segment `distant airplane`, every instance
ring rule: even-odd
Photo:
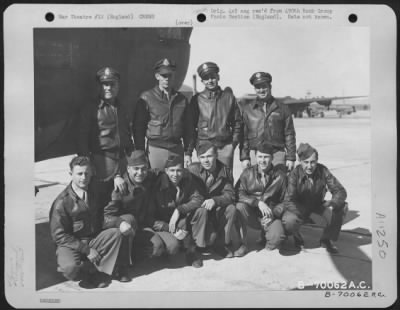
[[[324,117],[324,111],[331,110],[335,110],[340,117],[345,114],[350,114],[355,112],[355,107],[350,105],[342,104],[332,104],[332,101],[344,99],[364,98],[368,96],[353,96],[331,97],[315,97],[298,99],[288,96],[287,97],[275,98],[280,100],[289,107],[290,110],[295,117],[301,117],[305,110],[310,117],[319,116]],[[254,94],[248,94],[237,99],[239,102],[244,103],[248,102],[257,96]]]

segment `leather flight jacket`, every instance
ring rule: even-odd
[[[255,150],[260,143],[266,142],[272,145],[276,151],[286,151],[286,160],[296,161],[296,136],[291,113],[286,105],[272,97],[267,106],[264,99],[264,101],[257,98],[248,103],[240,104],[243,122],[243,137],[240,148],[241,149],[240,160],[250,159],[250,150]],[[264,112],[264,105],[266,105],[266,112]]]
[[[169,99],[167,94],[162,91],[158,85],[153,88],[142,93],[138,102],[135,114],[134,135],[135,145],[137,149],[145,150],[145,137],[147,137],[148,144],[152,146],[168,149],[174,148],[178,145],[182,145],[182,138],[183,140],[184,150],[186,150],[192,135],[190,120],[187,115],[188,111],[188,102],[185,96],[176,91],[172,90]]]
[[[193,124],[195,127],[193,141],[198,143],[202,140],[212,140],[217,147],[221,147],[232,142],[235,146],[238,144],[241,130],[241,117],[239,108],[237,104],[236,99],[230,87],[226,87],[223,91],[219,86],[216,91],[211,91],[207,89],[199,93],[192,98],[190,106],[193,119]]]
[[[109,104],[102,100],[97,104],[91,104],[86,106],[82,111],[80,117],[79,144],[79,155],[88,156],[92,154],[101,154],[116,159],[121,158],[130,153],[134,147],[131,139],[129,114],[126,111],[125,107],[116,100],[115,105]]]

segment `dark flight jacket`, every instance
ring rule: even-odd
[[[192,127],[188,113],[188,102],[185,96],[178,92],[172,90],[169,101],[166,94],[161,91],[158,85],[153,88],[142,93],[136,107],[134,125],[133,129],[134,135],[134,141],[136,149],[145,150],[145,136],[149,145],[161,148],[170,149],[182,144],[182,138],[185,153],[186,153],[192,137]]]
[[[83,254],[87,254],[89,250],[88,246],[88,242],[81,242],[85,239],[89,241],[97,235],[102,230],[102,212],[98,212],[96,205],[96,199],[92,183],[89,185],[88,194],[89,203],[87,204],[73,191],[71,183],[58,195],[51,207],[49,216],[50,232],[53,240],[57,246],[62,246],[70,248]]]
[[[192,97],[190,105],[191,116],[193,119],[194,133],[193,142],[198,144],[202,140],[211,140],[217,147],[221,147],[232,142],[236,146],[239,142],[239,138],[241,130],[241,118],[240,111],[235,98],[231,89],[228,87],[223,90],[219,87],[216,91],[213,92],[206,89]],[[190,147],[193,149],[194,145]]]
[[[292,209],[295,208],[307,218],[312,213],[314,209],[318,208],[323,204],[325,196],[328,190],[330,191],[332,195],[331,204],[334,209],[341,208],[344,206],[347,195],[346,191],[339,181],[335,178],[328,168],[323,165],[318,163],[313,175],[309,177],[304,171],[300,164],[289,174],[287,191],[285,195],[285,205]]]
[[[238,202],[245,203],[252,207],[257,208],[259,201],[265,202],[272,210],[276,216],[280,216],[282,214],[276,214],[274,207],[282,202],[286,191],[287,181],[286,173],[278,167],[270,166],[266,173],[266,184],[264,185],[261,179],[261,175],[258,170],[258,165],[254,165],[244,169],[235,187],[237,188],[238,196]]]
[[[150,203],[151,196],[153,195],[155,189],[154,187],[156,178],[156,174],[150,170],[142,185],[136,185],[131,181],[127,172],[123,176],[124,180],[128,187],[128,191],[126,195],[121,194],[119,191],[112,191],[112,199],[106,206],[104,210],[104,221],[103,228],[105,229],[115,227],[119,227],[123,220],[120,216],[124,214],[130,214],[134,216],[139,227],[143,226],[145,220],[145,216]]]
[[[130,152],[133,148],[130,130],[130,121],[128,115],[124,106],[117,101],[114,107],[102,101],[91,104],[84,107],[80,115],[80,124],[78,142],[78,154],[84,156],[90,156],[91,153],[100,154],[117,159]]]
[[[181,195],[177,202],[176,199],[177,191],[167,174],[163,172],[158,175],[155,185],[152,197],[151,204],[146,217],[146,224],[152,227],[155,221],[163,221],[168,223],[176,207],[179,211],[182,218],[199,208],[200,208],[205,198],[200,194],[200,190],[198,188],[198,183],[194,181],[192,175],[185,169],[184,175],[179,184],[181,191]]]
[[[273,98],[272,99],[265,114],[263,107],[266,103],[258,98],[248,103],[240,105],[243,122],[243,139],[240,148],[241,149],[240,160],[250,159],[250,150],[255,150],[259,144],[265,141],[273,145],[276,150],[286,151],[287,155],[286,160],[296,161],[296,136],[292,116],[289,109],[281,102]]]
[[[202,195],[207,199],[213,199],[218,207],[225,207],[235,202],[235,192],[233,186],[233,178],[231,169],[226,166],[221,162],[217,160],[216,165],[216,169],[214,179],[214,184],[208,189],[206,188],[207,172],[201,165],[199,162],[192,163],[188,168],[188,169],[195,177],[201,184],[202,190]]]

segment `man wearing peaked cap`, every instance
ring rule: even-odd
[[[219,160],[232,169],[233,167],[233,155],[235,147],[239,142],[239,138],[241,127],[241,121],[240,112],[234,95],[230,87],[226,87],[223,91],[219,85],[219,69],[218,65],[212,62],[205,62],[198,67],[197,71],[205,88],[203,91],[193,96],[190,105],[190,115],[192,119],[193,129],[193,143],[190,147],[190,150],[199,148],[202,143],[209,141],[215,145],[217,150]]]
[[[265,245],[266,250],[273,250],[279,248],[287,235],[297,232],[301,222],[298,216],[293,212],[285,207],[283,200],[287,184],[286,172],[280,167],[272,165],[274,149],[270,144],[264,142],[258,145],[256,152],[256,164],[250,167],[244,169],[236,186],[238,193],[238,201],[236,205],[238,212],[238,220],[236,224],[241,240],[241,246],[234,253],[235,256],[242,256],[246,254],[248,250],[247,243],[247,225],[257,229],[261,229],[261,237],[260,242]]]
[[[156,62],[154,66],[154,72],[157,85],[151,89],[146,91],[141,94],[136,106],[135,118],[133,130],[135,145],[137,149],[145,150],[148,156],[151,168],[164,169],[165,159],[172,155],[184,156],[186,167],[191,161],[191,151],[188,146],[192,144],[192,127],[188,113],[188,102],[185,96],[173,89],[176,66],[174,62],[166,57]],[[144,144],[147,137],[147,145]]]
[[[271,90],[272,75],[266,72],[255,72],[250,78],[250,83],[254,86],[257,97],[249,102],[243,102],[240,104],[243,120],[243,137],[240,148],[241,149],[240,158],[243,167],[249,167],[255,160],[254,156],[257,145],[265,141],[272,145],[274,149],[274,154],[273,165],[279,165],[286,166],[288,170],[292,170],[296,159],[296,136],[291,113],[287,106],[272,96]]]
[[[307,143],[300,143],[297,151],[300,163],[289,175],[288,187],[285,197],[285,204],[290,208],[296,210],[298,215],[304,220],[311,217],[317,224],[322,217],[324,228],[320,241],[321,246],[325,247],[329,253],[338,253],[337,247],[333,245],[332,241],[337,241],[339,236],[342,224],[348,209],[346,201],[347,194],[345,189],[328,168],[318,162],[318,153],[316,149]],[[304,242],[299,232],[294,239],[299,246],[303,246]],[[332,196],[331,200],[326,201],[325,196],[328,189]]]
[[[126,154],[129,154],[133,148],[133,144],[130,132],[130,121],[126,106],[119,102],[118,98],[120,83],[120,75],[118,71],[111,67],[103,67],[96,72],[96,79],[98,83],[99,97],[94,103],[85,105],[81,112],[79,124],[78,149],[78,154],[90,157],[95,169],[95,174],[97,190],[100,194],[99,201],[99,207],[103,208],[110,199],[113,190],[125,191],[127,186],[121,176],[126,168]]]

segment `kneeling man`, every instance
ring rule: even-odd
[[[124,194],[118,190],[114,190],[112,194],[112,199],[105,208],[104,213],[104,221],[103,228],[119,228],[122,234],[128,237],[128,242],[124,242],[122,246],[126,246],[130,255],[134,250],[137,254],[137,248],[140,243],[142,232],[137,230],[143,227],[145,220],[145,216],[149,203],[156,177],[156,175],[148,168],[149,164],[144,151],[140,150],[135,150],[131,155],[127,157],[127,170],[123,176],[124,181],[127,186],[127,190]],[[126,266],[124,266],[116,276],[120,278],[120,281],[126,282],[131,280],[127,277]],[[134,239],[138,232],[139,237]],[[131,264],[131,255],[129,259]]]
[[[243,256],[248,252],[247,243],[247,224],[257,229],[261,228],[266,250],[273,250],[279,247],[286,238],[286,235],[290,235],[297,231],[300,224],[299,218],[292,212],[286,209],[282,203],[285,193],[287,180],[285,172],[279,166],[275,167],[272,165],[273,149],[271,145],[265,143],[258,146],[256,153],[256,160],[257,164],[247,168],[243,171],[237,184],[238,192],[238,201],[236,205],[238,211],[238,217],[239,221],[236,221],[239,227],[240,234],[242,245],[235,251],[234,256]]]
[[[51,236],[57,246],[56,250],[58,269],[68,280],[82,280],[81,286],[88,288],[106,287],[109,283],[114,270],[129,254],[119,250],[123,239],[123,235],[118,227],[102,230],[103,211],[93,190],[94,184],[90,182],[92,175],[91,163],[88,157],[79,156],[72,159],[70,165],[71,183],[61,192],[53,203],[50,212],[50,224]]]
[[[285,196],[285,204],[292,208],[296,207],[303,220],[316,215],[322,217],[326,226],[320,240],[320,245],[326,248],[329,253],[338,253],[337,247],[333,245],[331,241],[337,241],[346,212],[348,208],[345,201],[347,196],[346,190],[327,168],[318,162],[318,154],[317,150],[308,144],[300,143],[297,151],[300,163],[292,172],[289,177],[287,192]],[[328,190],[332,195],[332,199],[328,201],[323,200]],[[302,244],[304,243],[300,235],[297,235],[297,243]]]
[[[206,140],[197,148],[197,154],[200,162],[193,163],[187,168],[198,180],[203,188],[202,194],[205,196],[206,200],[202,203],[201,207],[208,210],[207,235],[207,239],[211,239],[209,243],[214,243],[216,237],[221,237],[223,245],[216,248],[217,252],[222,256],[228,258],[234,257],[231,247],[232,236],[231,235],[232,229],[236,215],[236,209],[234,204],[235,198],[235,194],[233,186],[233,178],[231,169],[226,166],[216,158],[218,155],[216,147],[210,142]]]
[[[197,268],[202,267],[203,262],[195,246],[205,247],[205,230],[208,212],[206,208],[201,208],[204,199],[200,192],[198,184],[194,181],[192,176],[188,171],[183,168],[183,158],[180,156],[170,156],[165,163],[165,173],[160,173],[155,184],[150,212],[147,218],[147,222],[156,234],[162,241],[162,246],[167,254],[172,255],[177,253],[180,245],[180,240],[183,240],[183,244],[186,249],[186,258],[187,264]]]

